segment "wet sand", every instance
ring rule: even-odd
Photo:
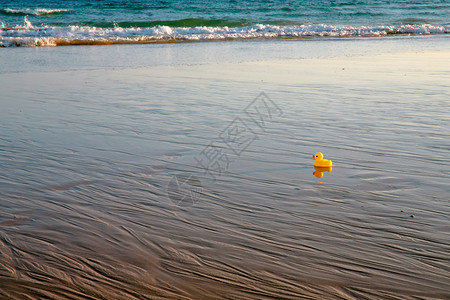
[[[0,79],[0,298],[107,299],[200,299],[223,298],[254,299],[278,298],[347,299],[449,299],[450,208],[449,201],[450,100],[449,42],[438,39],[414,50],[414,37],[405,51],[389,38],[377,41],[378,48],[374,54],[370,40],[334,40],[337,51],[322,48],[323,42],[305,41],[282,41],[264,46],[250,42],[231,42],[231,52],[268,51],[272,55],[250,59],[223,58],[212,55],[215,43],[158,46],[163,63],[117,65],[111,61],[128,51],[138,59],[155,50],[150,44],[136,48],[126,46],[37,49],[20,49],[22,57],[43,57],[40,65],[6,52],[0,52],[10,67],[16,58],[19,69],[3,67]],[[321,150],[333,163],[333,169],[316,178],[312,155]],[[203,62],[199,53],[191,65],[181,52],[196,53],[202,49],[209,56]],[[283,59],[277,59],[278,49],[291,50]],[[257,106],[261,111],[270,106],[269,114],[255,114]],[[208,168],[201,167],[214,154]],[[63,64],[47,61],[52,56]]]

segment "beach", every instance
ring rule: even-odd
[[[446,35],[409,37],[255,40],[215,42],[66,47],[10,48],[0,50],[0,207],[0,296],[6,298],[98,299],[270,299],[444,299],[450,297],[449,239],[450,115],[450,44]],[[333,168],[319,175],[314,168],[314,153],[320,152],[333,161]]]

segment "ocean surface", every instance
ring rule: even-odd
[[[379,1],[372,0],[304,1],[293,0],[287,1],[239,1],[235,0],[221,1],[194,0],[190,1],[161,1],[91,0],[45,1],[17,0],[19,1],[0,1],[0,46],[46,46],[95,44],[183,42],[211,40],[294,38],[351,37],[357,36],[374,37],[390,35],[413,35],[446,34],[450,33],[450,3],[445,0],[429,1],[425,0]]]

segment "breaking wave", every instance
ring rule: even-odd
[[[33,8],[15,9],[7,8],[0,11],[5,14],[31,15],[33,15],[37,16],[54,14],[66,12],[69,10],[65,9],[51,9],[39,8],[31,9]]]
[[[96,45],[130,43],[156,43],[202,41],[221,40],[250,39],[260,38],[269,39],[277,38],[346,37],[377,37],[391,35],[413,35],[446,34],[450,33],[450,24],[440,25],[423,24],[401,25],[371,26],[339,26],[323,24],[297,25],[282,26],[261,24],[248,26],[232,27],[224,26],[220,27],[212,26],[182,27],[158,26],[141,28],[137,27],[125,28],[117,25],[111,28],[102,28],[87,26],[68,26],[64,27],[44,26],[34,26],[25,18],[24,25],[11,28],[4,27],[0,29],[0,46],[4,47],[17,46],[56,46],[79,45]]]

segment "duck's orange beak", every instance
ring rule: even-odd
[[[313,158],[315,158],[315,155],[313,155]]]

